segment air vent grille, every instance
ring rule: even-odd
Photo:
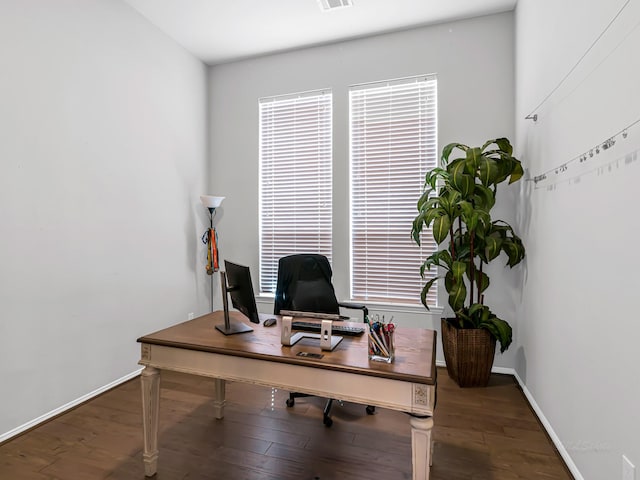
[[[352,0],[317,0],[320,6],[323,11],[327,11],[353,6]]]

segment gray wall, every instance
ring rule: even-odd
[[[122,2],[107,0],[29,0],[3,0],[0,21],[0,219],[0,440],[24,425],[135,371],[140,352],[135,338],[208,309],[207,284],[201,273],[199,237],[209,218],[197,199],[206,181],[206,68]]]
[[[640,229],[637,221],[640,133],[640,124],[629,129],[626,140],[619,135],[614,147],[582,162],[573,159],[640,119],[640,97],[638,88],[640,36],[640,2],[632,2],[573,71],[572,69],[626,2],[602,0],[590,2],[587,9],[582,1],[548,2],[519,0],[516,15],[517,37],[516,127],[518,149],[531,177],[550,171],[546,179],[536,185],[530,181],[521,192],[519,210],[528,251],[515,367],[569,455],[571,461],[586,480],[621,479],[622,454],[640,466],[640,416],[636,415],[640,386],[638,343],[640,331],[637,315],[640,256],[636,247]],[[537,111],[538,122],[523,119],[551,94]],[[568,161],[567,170],[555,174],[555,169]]]
[[[334,101],[333,148],[334,164],[334,234],[333,257],[334,280],[339,297],[345,300],[349,295],[348,104],[348,87],[353,84],[430,73],[438,74],[439,130],[439,146],[454,141],[480,145],[486,139],[513,135],[514,93],[514,49],[513,14],[506,13],[372,37],[216,66],[209,70],[211,158],[212,174],[210,181],[215,194],[226,196],[224,212],[218,219],[221,254],[224,258],[250,266],[256,286],[259,271],[258,200],[258,97],[325,88],[332,88]],[[372,312],[393,315],[400,325],[439,328],[439,312],[432,316],[421,306],[410,308],[386,305],[369,305]],[[516,323],[512,291],[519,286],[511,271],[493,281],[490,296],[497,312]],[[497,365],[512,366],[511,353],[497,356]],[[506,200],[504,214],[508,220],[514,216]],[[261,304],[263,311],[272,311],[271,303]]]

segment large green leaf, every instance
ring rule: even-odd
[[[466,152],[466,164],[469,172],[476,172],[478,168],[480,159],[482,155],[482,151],[481,148],[475,147],[473,148],[468,148]]]
[[[451,224],[449,217],[445,214],[436,217],[433,222],[433,226],[432,230],[434,239],[438,245],[440,244],[447,238]]]
[[[502,250],[507,254],[508,258],[508,265],[512,267],[521,262],[525,255],[524,247],[522,246],[521,242],[519,243],[511,238],[506,238],[502,243]]]
[[[466,221],[466,218],[473,216],[475,214],[475,210],[474,206],[471,202],[465,200],[461,201],[460,201],[458,205],[461,211],[461,214],[463,221]]]
[[[413,239],[416,244],[421,245],[420,235],[425,225],[427,229],[433,220],[433,216],[438,214],[439,209],[441,212],[441,209],[430,207],[432,208],[426,209],[426,208],[419,212],[412,222],[412,227],[411,234]]]
[[[480,182],[485,186],[494,185],[492,184],[497,183],[497,179],[500,174],[500,169],[498,164],[495,160],[491,158],[483,155],[479,161],[478,169],[479,173],[478,174]]]
[[[480,184],[476,184],[474,187],[474,196],[476,207],[484,210],[488,212],[492,209],[495,204],[495,196],[492,190],[484,185]]]
[[[440,180],[446,181],[448,174],[445,170],[439,167],[436,167],[431,170],[425,175],[425,179],[424,188],[429,187],[433,190],[437,190],[438,182]]]
[[[459,162],[450,172],[451,185],[460,193],[462,198],[469,198],[473,194],[474,188],[474,178],[465,172],[465,167],[464,162]]]
[[[453,261],[451,271],[456,281],[462,281],[464,273],[465,273],[467,268],[467,264],[466,262],[458,261]]]
[[[490,279],[486,273],[479,270],[476,270],[476,284],[479,288],[479,292],[482,293],[489,287],[490,283]]]
[[[424,227],[429,228],[432,222],[439,216],[447,215],[446,211],[438,206],[441,200],[440,197],[432,197],[420,206],[418,215],[413,220],[412,225],[411,236],[416,244],[421,245],[420,235]]]
[[[434,206],[426,210],[424,217],[424,223],[427,228],[430,227],[431,223],[437,218],[441,216],[448,216],[448,212],[443,208],[438,208]]]
[[[421,241],[420,234],[421,234],[424,223],[422,218],[418,218],[423,214],[421,214],[413,220],[411,235],[414,242],[419,246],[421,246]]]
[[[502,139],[490,139],[485,142],[481,148],[481,149],[485,154],[494,152],[497,150],[493,149],[488,151],[486,149],[492,145],[496,145],[496,146],[499,150],[500,148],[498,141]]]
[[[418,200],[417,205],[417,210],[420,211],[427,206],[426,205],[426,204],[430,198],[432,193],[434,190],[430,188],[428,189],[427,189],[423,192]]]
[[[500,344],[500,352],[503,353],[507,350],[512,342],[512,328],[507,322],[493,315],[488,320],[484,321],[479,326],[488,330],[496,339]]]
[[[445,277],[445,283],[444,281],[445,287],[445,291],[450,292],[453,287],[454,283],[453,275],[450,270],[446,272]]]
[[[502,240],[497,236],[487,236],[485,239],[485,254],[487,262],[489,262],[494,259],[500,254],[502,245]]]
[[[480,326],[483,320],[489,318],[490,311],[488,307],[479,303],[472,303],[469,308],[465,307],[457,311],[456,312],[456,316],[462,320],[461,324],[461,328],[481,328]]]
[[[480,317],[482,312],[489,308],[480,303],[474,303],[469,307],[468,312],[469,317],[473,318],[474,317]]]
[[[477,303],[471,305],[466,309],[464,308],[455,313],[457,316],[463,318],[468,328],[486,328],[492,336],[494,336],[501,346],[501,354],[505,351],[512,342],[512,330],[509,324],[492,313],[488,306]]]
[[[456,231],[454,234],[454,241],[456,252],[456,259],[460,260],[469,258],[470,252],[470,238],[468,232],[464,232]]]
[[[510,177],[509,184],[513,183],[518,180],[522,177],[524,173],[523,168],[520,161],[514,159],[515,164],[513,168],[512,169]]]
[[[454,261],[451,266],[449,287],[447,289],[449,293],[449,303],[453,310],[455,311],[463,308],[467,292],[464,280],[464,276],[466,269],[466,263],[461,261]]]
[[[431,266],[436,266],[444,268],[447,270],[451,270],[452,264],[452,260],[450,255],[447,250],[441,250],[432,253],[423,263],[420,269],[421,276],[424,276],[425,269],[431,270]]]
[[[424,260],[420,267],[420,274],[423,279],[426,270],[429,269],[429,271],[432,264],[432,263],[429,262],[429,260]]]
[[[480,208],[476,208],[476,213],[478,217],[479,224],[477,228],[477,233],[479,234],[481,230],[484,235],[491,230],[492,222],[490,214],[485,210]]]
[[[498,157],[501,159],[497,163],[499,172],[495,179],[495,185],[499,184],[503,182],[508,178],[511,173],[512,168],[512,163],[509,157]]]
[[[499,138],[494,140],[492,143],[495,143],[501,151],[505,153],[510,156],[512,155],[513,150],[512,146],[510,142],[507,138]]]
[[[466,225],[469,232],[474,232],[477,228],[480,219],[477,211],[472,207],[469,209],[463,209],[462,213],[462,217],[463,221]]]
[[[465,151],[469,148],[465,145],[458,143],[450,143],[443,148],[441,159],[443,165],[445,165],[450,162],[448,160],[450,155],[453,150],[457,148],[461,150]]]
[[[465,299],[467,294],[466,286],[463,281],[454,281],[452,285],[449,290],[449,298],[448,300],[449,304],[454,311],[456,311],[463,308]]]
[[[430,309],[427,302],[427,295],[433,284],[437,281],[439,277],[435,277],[435,278],[430,279],[424,286],[421,292],[421,300],[422,304],[426,307],[427,310],[431,310]]]
[[[458,203],[459,203],[461,197],[460,192],[452,189],[447,190],[442,192],[439,203],[440,207],[446,212],[449,217],[451,222],[455,221],[455,220],[459,215]]]

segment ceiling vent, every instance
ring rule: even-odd
[[[352,0],[317,0],[323,12],[324,11],[329,11],[333,10],[352,6],[353,4]]]

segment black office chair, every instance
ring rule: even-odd
[[[285,310],[340,315],[340,307],[362,310],[363,322],[367,320],[368,311],[365,305],[350,303],[338,302],[331,280],[332,276],[332,270],[327,257],[317,254],[296,254],[280,258],[278,266],[278,274],[274,306],[274,314],[279,315],[281,310]],[[323,422],[328,428],[333,424],[330,415],[333,399],[328,399],[323,412]],[[286,403],[288,407],[293,407],[296,398],[310,395],[291,392]],[[375,413],[375,407],[367,406],[365,411],[370,414]],[[350,317],[341,317],[346,320]]]

